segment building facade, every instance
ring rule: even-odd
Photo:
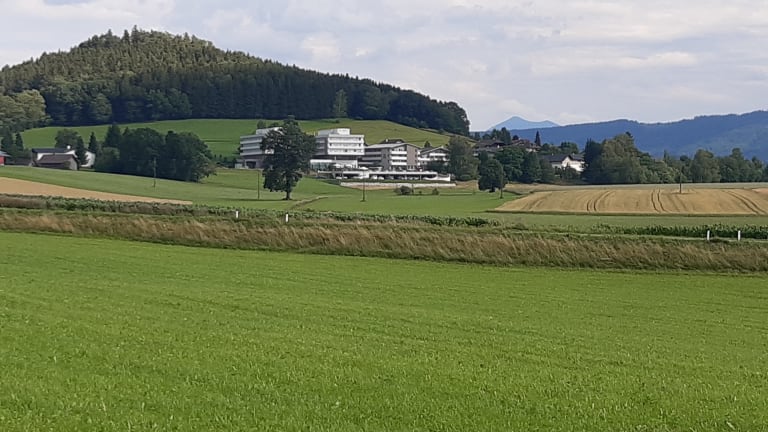
[[[359,159],[364,155],[365,139],[364,135],[357,135],[351,134],[351,130],[347,128],[338,128],[319,131],[315,137],[316,149],[310,164],[313,169],[326,169],[333,165],[343,168],[357,168]],[[279,126],[265,129],[257,129],[253,135],[241,136],[239,149],[240,157],[239,163],[243,168],[256,169],[264,168],[264,158],[273,151],[262,151],[261,146],[263,140],[269,132],[282,130]]]
[[[401,142],[396,143],[386,143],[367,146],[366,145],[364,155],[360,160],[360,166],[370,168],[380,168],[386,171],[396,171],[417,170],[421,168],[421,164],[419,160],[419,148],[412,144]]]
[[[359,159],[363,157],[365,153],[365,136],[361,134],[352,134],[350,128],[336,128],[338,129],[320,130],[316,136],[316,151],[311,164],[314,169],[325,169],[331,166],[342,168],[357,168]]]
[[[239,152],[242,165],[246,168],[255,169],[260,169],[264,167],[264,157],[272,151],[265,152],[261,148],[261,144],[263,140],[269,132],[282,130],[280,127],[275,127],[271,128],[261,129],[256,130],[254,134],[240,137],[240,143]]]
[[[419,155],[419,161],[421,166],[425,167],[431,162],[440,162],[445,163],[449,160],[449,155],[447,149],[442,146],[440,147],[421,148]]]

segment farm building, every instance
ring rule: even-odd
[[[74,155],[60,153],[58,154],[52,154],[44,155],[37,159],[33,160],[33,166],[44,168],[70,170],[78,170],[78,165]]]
[[[32,160],[32,165],[37,166],[50,165],[52,160],[60,160],[64,162],[65,158],[50,158],[50,156],[63,156],[70,155],[74,158],[76,153],[75,149],[69,148],[31,148]],[[96,156],[93,152],[87,151],[86,150],[86,163],[81,166],[84,168],[92,168],[95,162]],[[41,159],[45,158],[48,157],[46,162],[41,165]],[[74,168],[76,171],[77,167]]]

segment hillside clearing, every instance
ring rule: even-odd
[[[768,215],[768,193],[763,189],[718,189],[688,188],[681,194],[677,190],[657,188],[649,189],[603,188],[601,189],[586,189],[547,191],[536,192],[526,197],[506,203],[497,209],[498,211],[519,212],[604,214],[633,214],[704,215]]]
[[[580,431],[633,430],[731,430],[760,430],[768,421],[765,321],[768,305],[763,277],[519,269],[375,259],[214,250],[56,236],[0,233],[5,276],[0,291],[0,427],[3,431],[111,429],[208,430],[271,430],[300,431],[407,430],[486,431],[515,430]]]

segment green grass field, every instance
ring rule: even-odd
[[[446,191],[438,196],[430,196],[431,190],[424,190],[422,195],[398,196],[391,190],[366,191],[366,202],[362,202],[362,191],[334,185],[310,178],[302,179],[293,195],[294,201],[283,202],[284,193],[261,191],[261,199],[257,199],[258,173],[250,170],[219,170],[217,175],[209,177],[199,184],[162,180],[157,180],[157,187],[153,187],[153,179],[82,171],[77,172],[20,167],[3,167],[0,176],[95,191],[191,201],[200,204],[249,208],[306,209],[395,214],[423,214],[463,216],[470,215],[476,216],[501,204],[496,195],[481,193],[473,194],[469,191]]]
[[[256,186],[258,178],[256,171],[240,170],[220,170],[216,176],[209,177],[199,184],[162,180],[158,180],[156,189],[151,178],[114,175],[84,171],[75,172],[6,166],[0,169],[0,176],[95,191],[191,201],[197,204],[249,208],[287,209],[370,213],[385,214],[409,214],[451,216],[475,216],[497,219],[510,223],[518,223],[534,228],[568,227],[585,228],[600,224],[629,226],[731,224],[758,225],[768,225],[768,216],[670,216],[590,215],[505,213],[487,213],[504,203],[496,194],[481,192],[473,193],[468,189],[444,190],[437,196],[432,196],[429,189],[423,190],[422,195],[398,196],[389,190],[366,191],[366,202],[361,202],[363,191],[333,185],[310,178],[302,179],[294,194],[294,201],[288,202],[282,201],[284,194],[261,191],[261,199],[257,200]],[[504,199],[516,199],[514,194],[506,194]]]
[[[160,121],[156,122],[121,125],[133,128],[150,127],[164,134],[172,130],[176,132],[193,132],[206,142],[214,154],[229,156],[236,156],[239,143],[239,136],[252,134],[256,127],[257,120],[200,119],[194,120]],[[318,130],[345,127],[351,128],[353,133],[364,133],[368,143],[378,143],[387,138],[400,138],[420,146],[427,140],[434,146],[446,145],[450,137],[430,131],[413,128],[386,121],[377,121],[342,119],[337,123],[331,120],[300,121],[301,127],[306,133],[313,133]],[[22,135],[26,148],[43,147],[53,147],[56,134],[62,127],[47,127],[25,131]],[[94,126],[72,127],[87,140],[91,133],[95,133],[98,139],[102,140],[109,125]]]
[[[0,294],[0,430],[112,430],[449,431],[730,431],[759,431],[768,423],[768,328],[765,323],[768,301],[764,277],[519,269],[387,260],[201,249],[41,235],[0,233],[3,272]]]

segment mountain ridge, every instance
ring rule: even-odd
[[[527,129],[559,127],[560,125],[549,120],[541,121],[530,121],[519,116],[514,116],[488,129],[488,131],[492,131],[494,129],[500,130],[505,127],[508,130],[523,130]]]
[[[726,155],[735,147],[741,148],[745,155],[768,159],[768,111],[760,110],[741,114],[707,115],[666,123],[643,123],[633,120],[621,119],[602,122],[596,122],[546,128],[531,128],[510,130],[511,134],[527,139],[533,140],[538,131],[543,142],[558,144],[562,142],[575,142],[582,148],[588,140],[601,141],[628,131],[632,135],[638,148],[655,156],[662,156],[665,151],[675,155],[692,155],[699,149],[709,150],[717,155]]]

